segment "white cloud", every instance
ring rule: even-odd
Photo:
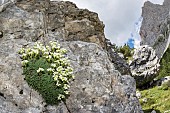
[[[80,8],[85,8],[98,13],[99,15],[100,20],[104,22],[105,26],[105,32],[106,38],[109,38],[110,40],[118,45],[121,45],[127,42],[128,38],[130,38],[130,34],[133,32],[135,23],[141,15],[141,7],[142,7],[144,2],[148,0],[68,0],[74,2]],[[154,3],[159,3],[159,4],[163,2],[163,0],[149,0],[152,1]]]

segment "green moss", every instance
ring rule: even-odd
[[[144,113],[150,113],[150,111],[154,110],[152,109],[159,111],[158,113],[160,112],[161,113],[166,112],[164,111],[170,110],[170,90],[165,90],[160,87],[156,86],[158,87],[156,87],[149,89],[141,91],[140,91],[142,95],[142,99],[141,97],[140,102],[144,111],[146,112]],[[145,100],[147,101],[144,101]]]

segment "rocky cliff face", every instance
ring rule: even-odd
[[[24,24],[23,28],[28,28],[28,29],[22,29],[22,27],[19,31],[19,35],[14,37],[22,37],[29,41],[35,41],[42,38],[45,34],[52,34],[54,38],[55,37],[61,37],[56,40],[65,41],[73,41],[78,40],[82,41],[95,43],[99,45],[104,49],[107,50],[111,60],[114,64],[115,68],[121,72],[121,74],[125,75],[126,74],[130,74],[130,70],[128,65],[124,59],[120,58],[118,54],[114,52],[114,55],[111,47],[111,43],[105,38],[104,31],[104,24],[99,19],[97,13],[91,12],[86,9],[79,9],[75,4],[68,2],[60,2],[62,1],[50,2],[50,5],[48,1],[48,0],[44,1],[40,0],[33,1],[27,2],[29,1],[21,1],[16,3],[9,0],[4,0],[4,2],[1,6],[1,11],[6,10],[6,7],[16,4],[15,6],[25,11],[21,12],[25,18],[21,17],[17,19],[13,19],[13,20],[14,21],[10,23],[15,23],[12,28],[11,31],[15,31],[16,32],[18,27],[18,23],[22,23],[23,21],[27,21]],[[8,25],[3,25],[3,21],[7,21],[8,20],[6,20],[0,21],[4,27]],[[26,12],[36,12],[33,14],[29,14]],[[3,34],[2,30],[1,29],[3,28],[0,28],[0,33]],[[23,34],[25,30],[27,31],[27,34]],[[15,9],[14,12],[11,12],[15,14]],[[11,18],[13,18],[12,16],[13,14],[12,13]],[[8,29],[7,27],[3,29]]]
[[[142,15],[143,19],[142,24],[140,31],[141,40],[141,47],[137,49],[135,55],[134,54],[134,59],[132,62],[131,67],[132,75],[135,77],[137,84],[138,87],[142,87],[143,85],[152,81],[156,76],[158,72],[159,68],[159,63],[163,55],[167,49],[170,43],[170,34],[169,36],[170,30],[170,0],[164,0],[164,1],[163,5],[154,4],[150,2],[149,1],[145,2],[144,6],[142,9]]]
[[[74,3],[61,1],[51,2],[47,0],[20,0],[13,2],[7,0],[5,5],[1,5],[0,18],[0,90],[0,112],[3,113],[131,113],[129,112],[138,113],[143,113],[135,94],[136,93],[135,82],[133,78],[128,75],[121,76],[120,72],[116,70],[108,55],[107,50],[108,46],[103,32],[104,25],[98,18],[97,14],[89,11],[88,10],[78,9]],[[71,94],[65,103],[61,103],[57,106],[53,106],[47,105],[39,94],[28,86],[22,73],[21,61],[17,52],[22,47],[32,46],[37,41],[46,43],[52,40],[58,40],[62,46],[68,50],[68,56],[74,69],[75,80],[71,82],[71,86],[70,90]]]
[[[141,40],[141,45],[148,45],[154,48],[156,52],[156,54],[160,59],[166,50],[169,44],[170,40],[169,34],[170,32],[170,2],[169,0],[165,0],[163,4],[163,5],[154,4],[150,2],[149,1],[145,2],[144,7],[142,9],[142,15],[143,19],[141,28],[140,33],[142,41]]]
[[[79,40],[88,42],[92,42],[96,43],[100,45],[104,48],[106,48],[105,41],[104,33],[103,31],[104,25],[98,18],[98,17],[97,13],[91,12],[87,10],[78,9],[76,5],[72,3],[68,2],[62,2],[58,1],[54,2],[50,2],[50,4],[48,0],[44,0],[24,1],[25,0],[15,3],[8,1],[4,4],[8,4],[8,6],[13,5],[12,7],[16,9],[11,10],[14,12],[10,12],[7,7],[5,11],[6,13],[10,13],[8,17],[9,21],[7,25],[3,25],[4,21],[8,21],[8,20],[2,19],[1,18],[1,23],[3,27],[0,30],[3,29],[3,31],[13,32],[15,36],[16,31],[20,32],[20,37],[22,37],[30,41],[35,41],[37,40],[44,35],[48,33],[53,33],[56,37],[60,37],[60,40],[70,41]],[[25,32],[24,31],[28,31],[29,35],[21,34]],[[17,24],[23,24],[22,28]],[[19,10],[17,14],[16,15],[15,10]],[[21,18],[19,15],[20,14],[24,15]],[[11,25],[13,29],[8,29]],[[18,18],[13,18],[18,15]],[[19,35],[14,37],[19,38]],[[32,14],[29,13],[32,12],[36,12]]]

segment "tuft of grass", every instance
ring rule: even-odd
[[[142,96],[140,100],[140,102],[145,113],[149,113],[153,110],[157,111],[158,113],[162,113],[166,111],[170,110],[170,91],[169,87],[167,90],[167,86],[163,87],[165,86],[156,86],[156,87],[149,89],[145,89],[147,90],[140,91],[142,95]]]

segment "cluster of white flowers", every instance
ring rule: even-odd
[[[22,62],[23,67],[27,66],[27,65],[31,59],[37,59],[42,58],[46,59],[47,62],[50,63],[50,67],[46,70],[41,67],[39,67],[38,71],[37,69],[37,73],[46,72],[48,72],[48,74],[53,76],[54,81],[56,81],[56,85],[59,87],[65,88],[64,89],[64,93],[66,94],[59,94],[58,99],[59,100],[65,98],[65,95],[69,94],[68,88],[71,87],[68,84],[70,79],[74,78],[73,74],[73,70],[70,65],[69,61],[65,54],[66,54],[67,50],[60,47],[60,46],[61,45],[56,42],[50,42],[49,45],[43,46],[44,45],[40,43],[36,43],[36,44],[31,50],[30,48],[26,49],[22,48],[19,52],[22,56],[21,56],[23,61]]]

